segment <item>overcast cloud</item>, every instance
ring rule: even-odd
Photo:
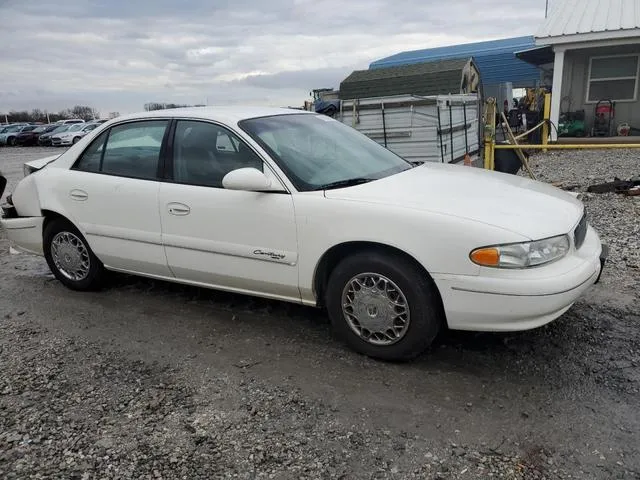
[[[146,102],[204,103],[215,104],[301,105],[313,88],[338,87],[340,81],[353,70],[367,68],[371,61],[406,50],[514,36],[533,34],[544,18],[544,0],[317,0],[0,0],[0,111],[39,108],[53,110],[80,104],[96,107],[105,115],[110,111],[129,112],[141,110]]]

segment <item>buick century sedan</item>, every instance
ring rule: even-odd
[[[292,109],[211,107],[157,111],[119,117],[97,127],[60,155],[24,164],[25,175],[4,204],[1,223],[15,248],[44,256],[54,276],[67,287],[78,290],[98,289],[108,270],[326,308],[335,333],[356,351],[383,360],[407,360],[425,351],[442,328],[487,331],[513,331],[537,328],[559,317],[599,279],[606,251],[594,229],[588,223],[582,203],[572,195],[550,185],[516,176],[471,167],[430,163],[416,167],[354,129],[326,116]]]

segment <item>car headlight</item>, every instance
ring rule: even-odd
[[[536,241],[518,243],[492,246],[479,248],[471,252],[470,259],[475,263],[482,266],[498,268],[525,268],[538,266],[555,261],[565,256],[569,250],[570,244],[568,235],[562,235]]]

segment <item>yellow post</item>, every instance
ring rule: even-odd
[[[550,120],[551,98],[551,93],[544,93],[544,106],[543,115],[544,123],[542,129],[542,144],[547,146],[550,130],[549,131]],[[543,152],[546,152],[547,150],[543,148]]]
[[[495,135],[496,107],[495,102],[495,98],[491,97],[487,99],[485,106],[484,144],[484,169],[494,170],[494,157]]]

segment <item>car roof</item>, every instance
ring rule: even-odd
[[[240,106],[210,106],[208,107],[190,107],[159,110],[124,115],[117,117],[117,121],[137,119],[163,117],[180,118],[186,117],[211,120],[229,124],[237,123],[245,119],[277,115],[306,114],[313,114],[313,112],[283,107],[262,107]]]

